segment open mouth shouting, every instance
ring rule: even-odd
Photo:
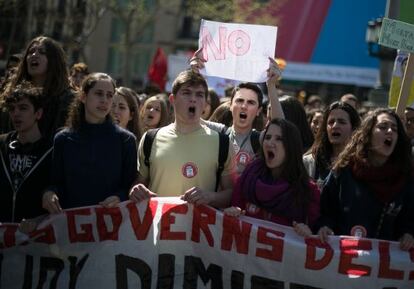
[[[269,148],[264,149],[264,155],[266,164],[270,169],[279,168],[282,164],[284,157],[284,153],[281,151],[279,150],[282,148],[271,147],[267,147]]]
[[[37,59],[34,59],[29,62],[30,67],[34,69],[38,67],[40,63],[39,62]]]
[[[396,139],[391,136],[388,136],[383,139],[376,142],[374,141],[372,145],[372,149],[377,155],[386,156],[390,156],[394,150],[395,149]]]
[[[273,159],[274,161],[275,155],[275,154],[273,150],[267,150],[265,153],[266,159],[268,162],[272,162]]]
[[[346,134],[339,130],[333,130],[335,131],[331,131],[328,136],[329,140],[330,143],[334,144],[338,144],[342,143],[347,140]]]
[[[392,146],[393,142],[391,137],[387,138],[384,140],[384,145],[389,148]]]
[[[244,112],[240,112],[239,116],[241,120],[246,120],[247,118],[247,114]]]
[[[188,107],[188,112],[191,117],[194,117],[196,113],[196,108],[195,106],[192,106]]]
[[[339,132],[336,131],[331,133],[332,138],[336,139],[340,138],[342,134]]]

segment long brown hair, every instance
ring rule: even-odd
[[[148,130],[148,127],[146,127],[145,128],[143,119],[145,114],[146,109],[149,104],[154,101],[159,101],[160,103],[161,111],[161,115],[160,120],[157,126],[157,128],[165,126],[169,124],[170,122],[169,117],[169,113],[166,101],[162,94],[158,94],[153,96],[152,96],[145,100],[141,108],[139,117],[140,119],[140,123],[139,121],[141,133],[142,134]]]
[[[282,140],[285,151],[285,160],[283,160],[280,178],[286,180],[291,187],[291,191],[293,195],[295,204],[296,205],[303,208],[307,208],[311,199],[311,193],[309,187],[310,178],[303,163],[302,156],[302,139],[298,128],[291,122],[285,119],[275,118],[270,121],[262,134],[264,139],[270,126],[275,125],[279,126],[282,132]],[[259,157],[264,159],[264,155],[263,146],[261,146],[259,152]]]
[[[85,117],[85,106],[81,99],[80,95],[78,95],[74,100],[71,105],[66,123],[66,126],[74,130],[79,130],[82,125],[86,122]],[[87,95],[89,91],[93,88],[98,81],[103,80],[110,80],[113,86],[115,92],[116,85],[114,80],[108,75],[104,73],[92,73],[87,76],[83,81],[79,94],[84,94],[82,95]],[[107,119],[111,119],[111,114],[108,112]]]
[[[333,170],[337,171],[349,165],[351,161],[358,163],[359,162],[368,161],[368,154],[371,146],[372,132],[378,121],[378,116],[382,114],[387,114],[391,116],[396,120],[398,137],[397,142],[393,151],[389,158],[391,160],[399,165],[403,173],[409,176],[412,170],[412,163],[411,146],[410,141],[405,131],[403,124],[397,114],[393,110],[385,108],[380,108],[371,112],[367,115],[359,129],[354,134],[352,138],[333,166]]]
[[[323,114],[323,119],[320,127],[318,132],[315,137],[315,141],[309,151],[312,155],[316,161],[317,167],[321,168],[325,168],[329,169],[331,166],[331,157],[333,152],[333,148],[328,136],[327,129],[328,119],[332,111],[336,109],[340,109],[347,113],[349,117],[352,129],[354,132],[360,125],[361,121],[357,111],[350,105],[346,103],[342,102],[336,101],[326,108]]]
[[[127,103],[129,109],[131,114],[132,114],[132,119],[128,121],[127,125],[127,129],[135,135],[137,139],[138,142],[139,140],[141,135],[139,125],[139,116],[138,101],[137,103],[138,96],[136,92],[131,89],[127,87],[121,87],[123,86],[116,88],[115,94],[117,94],[123,97]]]
[[[5,90],[5,94],[10,93],[14,88],[18,84],[24,80],[31,81],[32,79],[28,71],[28,67],[27,58],[29,54],[29,51],[33,44],[37,43],[44,44],[46,55],[48,62],[47,66],[46,79],[43,85],[43,94],[47,97],[56,97],[62,94],[65,90],[69,88],[69,82],[66,55],[61,45],[56,41],[51,38],[44,36],[38,36],[30,41],[25,50],[23,57],[18,66],[15,74],[8,85]]]

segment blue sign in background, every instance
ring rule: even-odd
[[[332,0],[329,11],[324,24],[311,59],[312,63],[348,66],[367,67],[378,68],[378,59],[369,56],[365,39],[366,30],[368,21],[384,15],[386,7],[386,0]]]

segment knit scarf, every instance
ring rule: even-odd
[[[294,204],[293,196],[290,190],[290,186],[288,182],[282,179],[274,180],[263,159],[258,158],[249,164],[240,177],[241,179],[241,188],[243,196],[250,202],[262,208],[271,213],[288,219],[292,221],[305,222],[306,220],[303,210],[297,208]]]
[[[370,165],[368,161],[364,160],[365,161],[359,161],[357,162],[351,161],[350,164],[353,176],[359,181],[367,185],[370,190],[375,194],[380,201],[386,204],[390,202],[398,192],[400,192],[405,184],[406,178],[398,165],[389,161],[383,165],[379,167],[375,167]]]

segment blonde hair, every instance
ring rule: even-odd
[[[167,104],[165,100],[165,98],[163,94],[157,94],[145,100],[141,108],[139,118],[140,130],[141,134],[145,133],[149,128],[144,126],[143,116],[144,118],[146,108],[151,102],[158,101],[160,102],[161,112],[161,117],[157,127],[162,127],[167,125],[170,123],[169,118],[169,114]]]

